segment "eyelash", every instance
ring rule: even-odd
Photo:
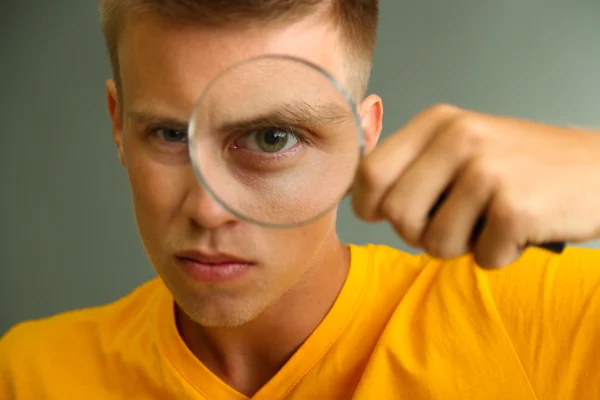
[[[298,139],[299,142],[305,145],[311,145],[311,141],[309,140],[308,135],[304,132],[305,130],[298,129],[294,127],[289,127],[285,128],[276,128],[274,129],[279,129],[283,130],[283,131],[291,134]]]
[[[158,126],[156,127],[152,127],[148,129],[149,135],[157,138],[166,143],[171,144],[180,144],[187,143],[188,139],[188,135],[186,130],[178,128],[172,128],[164,126]],[[170,141],[166,140],[160,135],[160,131],[168,131],[175,132],[179,134],[186,136],[183,141]]]
[[[305,132],[310,132],[309,130],[292,126],[262,125],[264,126],[258,126],[247,129],[242,132],[240,132],[233,134],[233,138],[228,141],[228,145],[245,136],[252,133],[262,133],[275,130],[287,133],[293,136],[297,139],[299,143],[310,146],[312,143],[308,136],[311,136]]]

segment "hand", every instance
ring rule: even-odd
[[[521,120],[481,114],[446,105],[439,105],[424,111],[377,147],[362,160],[352,191],[353,208],[358,216],[367,221],[388,220],[399,235],[411,246],[424,249],[434,257],[451,258],[473,252],[477,264],[487,268],[502,267],[514,262],[529,245],[551,242],[581,242],[600,237],[600,134],[581,130],[554,127]],[[474,228],[483,215],[485,223],[479,235],[473,236]],[[444,193],[445,199],[431,218],[429,212]]]

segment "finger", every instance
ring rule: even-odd
[[[381,200],[392,187],[394,183],[406,168],[414,161],[427,145],[439,128],[458,113],[458,109],[451,106],[436,106],[416,116],[402,129],[393,134],[379,146],[361,160],[351,192],[353,209],[357,216],[368,221],[374,221],[382,218],[379,208]]]
[[[492,199],[480,237],[477,239],[474,252],[474,256],[476,264],[483,268],[491,269],[505,267],[517,260],[521,255],[526,247],[527,241],[526,226],[528,222],[521,218],[517,217],[518,214],[510,203],[502,198],[496,197]]]
[[[443,140],[434,141],[398,180],[381,201],[379,213],[389,221],[397,233],[408,243],[415,247],[421,247],[422,234],[430,220],[430,211],[438,201],[443,192],[449,187],[457,170],[457,165],[460,161],[451,156],[443,144]]]
[[[423,235],[423,247],[431,256],[447,259],[461,256],[469,252],[473,243],[474,236],[478,235],[479,224],[494,191],[496,180],[487,165],[491,162],[485,163],[482,159],[476,158],[469,162],[459,174],[447,196],[433,216]]]
[[[394,188],[381,203],[381,214],[388,218],[398,233],[408,242],[412,244],[420,244],[423,234],[429,222],[430,211],[444,191],[448,189],[461,168],[480,151],[486,142],[485,131],[474,124],[479,122],[467,113],[462,116],[456,117],[441,127],[424,151],[407,169],[405,173],[399,179]]]

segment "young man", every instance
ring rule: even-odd
[[[148,256],[160,277],[112,304],[19,324],[0,341],[0,399],[213,399],[600,399],[600,255],[597,251],[569,248],[560,256],[526,245],[557,241],[578,242],[600,237],[600,134],[548,126],[443,106],[426,110],[376,148],[381,126],[383,105],[377,96],[364,97],[377,23],[377,0],[279,0],[218,2],[207,0],[102,0],[100,8],[114,70],[114,80],[108,81],[108,106],[120,159],[129,177],[137,221]],[[271,230],[240,221],[225,211],[198,185],[188,159],[185,126],[199,92],[222,69],[252,56],[282,52],[312,61],[330,72],[352,90],[359,103],[359,111],[370,153],[363,159],[351,193],[356,214],[367,221],[388,220],[404,240],[430,254],[415,257],[383,246],[346,246],[335,234],[335,210],[317,221],[293,229]],[[473,227],[482,214],[487,222],[481,234],[472,240]],[[449,194],[431,220],[428,212],[447,188]],[[212,268],[220,278],[208,283],[200,272]],[[244,272],[228,274],[232,265]]]

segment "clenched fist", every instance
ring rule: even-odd
[[[451,258],[472,252],[478,265],[489,268],[506,266],[516,260],[527,246],[551,242],[581,242],[600,237],[600,133],[545,125],[522,120],[482,114],[446,105],[438,105],[421,113],[364,157],[352,190],[353,209],[358,216],[367,221],[388,220],[398,234],[409,244],[417,248],[422,248],[434,257]]]

